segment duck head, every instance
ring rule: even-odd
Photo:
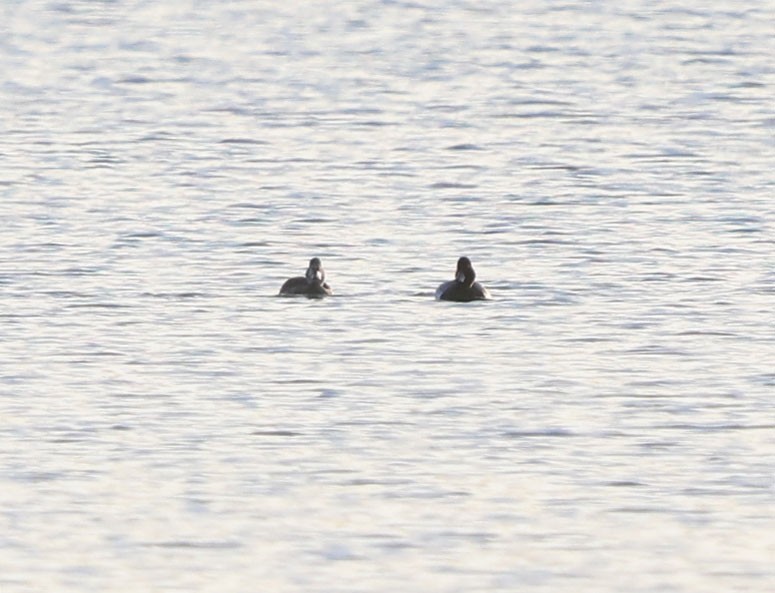
[[[323,284],[325,280],[325,271],[323,270],[321,260],[315,257],[310,260],[305,276],[308,284]]]
[[[455,278],[456,281],[468,287],[472,286],[475,280],[476,275],[470,260],[464,256],[459,258],[456,271]]]

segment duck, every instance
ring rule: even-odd
[[[310,297],[320,297],[331,296],[333,292],[329,284],[325,282],[325,272],[322,266],[321,260],[317,257],[313,257],[309,262],[308,267],[304,276],[294,277],[287,280],[280,289],[279,295],[302,295]]]
[[[441,284],[437,289],[435,295],[436,299],[441,300],[461,302],[468,302],[476,300],[488,300],[492,298],[490,293],[485,287],[475,280],[476,274],[469,258],[464,256],[458,259],[456,271],[454,280],[448,281]]]

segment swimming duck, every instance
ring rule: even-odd
[[[313,257],[310,261],[304,277],[296,277],[288,279],[282,286],[279,293],[281,295],[305,295],[309,297],[318,297],[329,296],[333,294],[331,287],[325,281],[325,272],[319,258]]]
[[[469,302],[475,300],[484,300],[491,299],[491,295],[487,289],[478,282],[475,281],[476,275],[470,260],[468,257],[463,256],[458,259],[455,279],[441,284],[437,289],[435,295],[437,299],[444,300],[462,302]]]

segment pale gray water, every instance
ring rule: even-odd
[[[775,2],[505,2],[115,2],[8,1],[0,7],[0,329],[0,592],[453,592],[490,591],[771,592],[775,587]],[[465,253],[496,300],[465,305],[434,302],[431,295]],[[302,274],[310,256],[320,255],[337,296],[321,301],[274,297],[286,277]]]

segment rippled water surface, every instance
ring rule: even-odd
[[[771,592],[775,586],[775,2],[651,2],[364,1],[360,2],[10,1],[0,7],[0,534],[1,592],[452,592],[491,591]],[[468,304],[435,302],[432,294],[465,253],[495,300]],[[275,297],[285,278],[302,274],[311,256],[321,256],[336,296],[323,300]]]

